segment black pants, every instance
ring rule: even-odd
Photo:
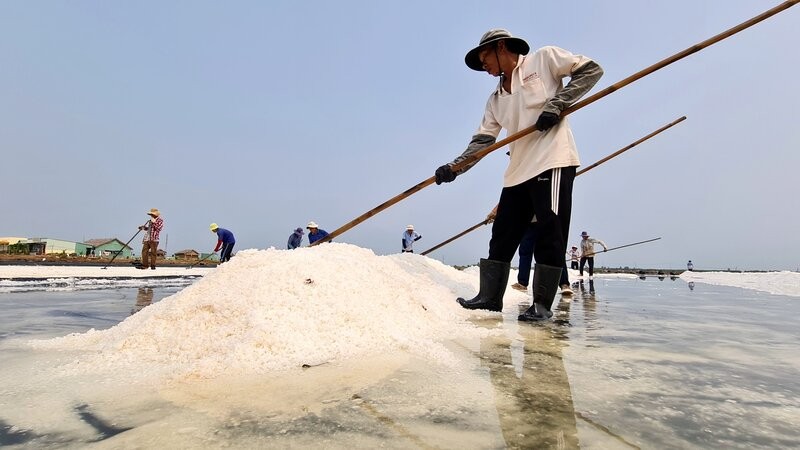
[[[518,283],[526,287],[529,285],[531,268],[532,268],[533,251],[537,238],[535,228],[532,228],[534,224],[530,224],[523,237],[519,245]],[[569,285],[569,280],[566,265],[565,261],[559,285]]]
[[[571,260],[571,269],[576,270],[580,269],[579,268],[578,261],[573,260],[572,262]]]
[[[220,263],[225,262],[230,260],[232,251],[235,244],[236,243],[223,243],[223,245],[221,249],[220,258]]]
[[[594,258],[595,257],[581,257],[580,264],[580,274],[582,277],[583,273],[585,264],[588,262],[588,266],[589,268],[588,272],[589,276],[593,276]]]
[[[515,186],[503,188],[492,229],[492,235],[489,245],[489,259],[498,261],[511,262],[524,235],[535,215],[537,220],[533,225],[536,235],[533,253],[536,263],[558,267],[563,267],[565,263],[564,257],[571,216],[571,200],[576,167],[566,167],[546,171],[527,181]]]

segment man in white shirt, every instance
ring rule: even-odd
[[[589,235],[585,230],[581,234],[582,239],[580,244],[581,244],[580,274],[583,277],[584,267],[588,261],[588,268],[589,280],[592,280],[593,274],[595,249],[594,248],[595,244],[603,246],[603,252],[607,251],[608,247],[603,241],[589,237]]]
[[[422,238],[422,236],[415,232],[413,225],[408,225],[405,231],[402,236],[402,253],[413,253],[413,243]]]
[[[493,225],[488,258],[480,261],[480,292],[472,299],[457,299],[464,308],[500,311],[511,262],[522,238],[534,215],[537,219],[537,242],[534,248],[533,306],[517,318],[522,321],[541,321],[553,316],[550,309],[558,289],[570,222],[572,187],[579,160],[575,143],[567,119],[560,119],[561,112],[590,90],[603,74],[600,66],[588,58],[550,45],[529,54],[529,44],[503,29],[493,29],[482,35],[478,46],[466,53],[465,62],[469,68],[499,77],[499,83],[489,96],[481,124],[466,150],[452,162],[439,167],[435,173],[436,183],[450,182],[471,167],[474,162],[454,172],[453,167],[474,153],[494,143],[501,130],[505,128],[509,135],[535,124],[538,130],[509,144],[509,164],[506,170],[496,218]],[[565,87],[562,83],[564,76],[571,79]]]

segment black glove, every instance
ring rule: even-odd
[[[555,125],[560,121],[560,116],[551,112],[546,111],[541,113],[537,120],[536,124],[536,128],[541,132],[547,131]]]
[[[436,169],[435,173],[436,183],[438,185],[444,183],[449,183],[456,179],[456,175],[448,164],[445,164]]]

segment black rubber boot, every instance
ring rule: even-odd
[[[552,317],[551,307],[559,286],[559,282],[563,268],[559,267],[537,264],[534,269],[533,284],[533,305],[524,313],[518,316],[518,321],[541,321],[546,320]]]
[[[510,263],[486,259],[480,259],[480,290],[477,296],[470,300],[466,300],[459,297],[457,300],[461,306],[467,309],[482,309],[494,311],[502,311],[503,303],[503,297],[508,280],[510,268]]]

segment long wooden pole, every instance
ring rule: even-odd
[[[627,151],[641,143],[683,121],[686,120],[686,116],[683,116],[658,129],[630,144],[620,149],[585,168],[577,172],[576,176],[580,175]],[[421,255],[426,255],[457,239],[478,228],[491,222],[491,221],[487,219],[479,223],[435,246],[421,253]]]
[[[686,116],[682,116],[674,121],[658,129],[623,148],[613,153],[582,169],[575,174],[578,176],[589,171],[590,170],[627,151],[643,142],[660,133],[685,120],[686,120]]]
[[[421,253],[421,255],[426,255],[457,239],[469,233],[482,226],[486,225],[491,222],[488,218],[478,223],[452,237],[429,249]]]
[[[109,262],[103,267],[100,269],[107,269],[107,268],[116,258],[119,254],[123,252],[125,248],[129,246],[130,242],[138,235],[141,230],[142,229],[138,229],[138,231],[127,241],[119,252],[116,252]]]
[[[732,28],[660,61],[576,103],[563,111],[560,116],[565,116],[598,100],[666,66],[686,57],[756,24],[797,4],[800,0],[787,0],[779,5]],[[430,177],[395,196],[347,223],[311,245],[316,245],[333,239],[371,217],[410,196],[435,182],[435,177]],[[513,134],[473,154],[459,164],[454,166],[455,170],[479,160],[488,154],[536,130],[535,125]]]
[[[651,239],[637,242],[610,248],[601,252],[594,252],[594,255],[597,255],[599,253],[606,253],[611,251],[620,249],[645,243],[656,241],[661,239],[661,237]]]
[[[212,252],[208,254],[204,257],[193,264],[189,265],[187,268],[187,270],[192,268],[197,265],[209,258],[213,255],[214,255],[217,253],[212,251]]]

